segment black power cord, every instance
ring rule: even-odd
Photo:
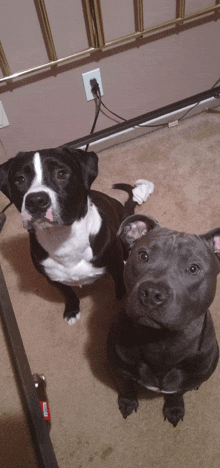
[[[90,135],[93,134],[96,124],[100,112],[101,106],[101,94],[99,86],[96,79],[95,78],[90,80],[91,90],[96,99],[97,99],[98,103],[96,101],[96,112],[94,120],[90,133]],[[89,143],[86,146],[85,152],[86,151],[88,151]]]
[[[177,120],[179,121],[183,120],[188,113],[196,107],[198,106],[201,101],[199,101],[194,105],[192,106],[194,107],[189,107],[191,108],[187,110],[185,114],[182,115],[184,116],[182,116]],[[215,83],[210,89],[210,90],[214,89],[219,82],[220,82],[220,77]],[[217,96],[219,95],[215,96],[215,97],[219,97]]]
[[[92,92],[98,99],[98,92],[100,98],[100,91],[98,83],[95,78],[94,79],[89,82],[93,82]],[[164,124],[160,124],[150,125],[149,124],[143,125],[135,125],[135,128],[144,128],[142,127],[156,128],[160,127],[162,128],[167,126],[169,124],[165,123]],[[108,108],[101,99],[101,104],[108,112],[121,120],[125,121],[126,122],[128,120],[123,117],[120,116]],[[200,99],[197,103],[196,103],[181,116],[178,120],[179,121],[183,120],[187,114],[197,106],[198,106],[201,101]],[[220,77],[210,89],[211,90],[215,88],[220,81]],[[220,96],[215,96],[218,97]]]
[[[201,101],[198,101],[198,102],[187,110],[185,114],[182,115],[184,116],[182,116],[177,120],[179,121],[183,120],[188,113],[196,107],[198,106]],[[220,82],[220,78],[219,78],[210,89],[210,90],[214,89],[219,82]],[[217,97],[219,96],[214,96]]]
[[[5,211],[14,203],[10,202],[11,203],[7,204],[0,214],[0,232],[1,232],[5,223],[6,219]]]
[[[128,120],[120,116],[114,112],[109,109],[104,103],[101,98],[101,95],[99,85],[96,79],[95,78],[91,80],[90,81],[91,87],[93,95],[98,99],[99,99],[99,104],[100,104],[98,112],[98,116],[97,114],[94,122],[95,124],[97,120],[101,106],[102,105],[106,110],[117,118],[124,121],[125,122]],[[165,124],[156,124],[154,125],[135,125],[135,129],[137,126],[138,128],[147,127],[153,128],[156,127],[164,127],[167,125]],[[94,124],[90,133],[91,134],[92,134],[94,130]],[[87,152],[88,145],[90,144],[87,144],[86,150]]]
[[[101,103],[104,108],[110,113],[116,117],[126,122],[128,120],[120,116],[112,111],[104,104],[102,100],[101,99]],[[164,127],[167,125],[165,124],[156,124],[154,125],[135,125],[135,129],[137,126],[138,128],[147,127],[153,128],[156,127]]]

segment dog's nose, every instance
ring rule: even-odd
[[[27,195],[25,202],[25,206],[31,215],[41,214],[45,212],[50,206],[51,205],[51,201],[49,195],[45,192],[43,191],[39,191],[41,192],[33,192]]]
[[[145,282],[140,285],[139,290],[139,295],[142,303],[146,305],[160,306],[161,305],[167,300],[169,294],[167,289],[164,287],[160,285],[155,284],[151,282]]]

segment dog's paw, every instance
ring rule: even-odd
[[[136,398],[120,397],[119,396],[118,402],[120,411],[125,419],[134,411],[137,412],[138,405],[138,401]]]
[[[168,420],[174,427],[176,427],[179,421],[183,419],[185,412],[184,406],[184,402],[182,397],[181,397],[177,400],[172,402],[168,400],[169,401],[165,400],[165,401],[163,409],[164,420]]]
[[[164,411],[163,412],[164,416],[164,420],[166,420],[166,419],[175,427],[176,427],[179,421],[183,419],[185,412],[183,408],[168,408]]]
[[[78,313],[69,312],[68,314],[64,313],[64,319],[69,325],[73,325],[74,324],[79,320],[80,320],[81,316],[81,312],[79,310]]]

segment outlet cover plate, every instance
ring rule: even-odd
[[[9,122],[2,103],[0,100],[0,128],[1,128],[5,127],[9,125]]]
[[[103,95],[103,90],[101,78],[100,70],[99,68],[82,74],[85,89],[87,100],[88,101],[95,99],[92,93],[91,90],[90,80],[94,78],[96,78],[97,82],[98,82],[101,94],[102,97]]]

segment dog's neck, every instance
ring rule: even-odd
[[[135,325],[136,331],[143,344],[155,343],[159,342],[161,346],[162,341],[167,344],[169,340],[169,346],[178,342],[181,335],[181,341],[184,347],[184,342],[186,342],[188,348],[190,345],[190,343],[198,349],[201,348],[205,329],[208,311],[203,314],[191,322],[185,327],[178,330],[170,330],[166,328],[155,328],[142,325]],[[184,336],[188,339],[184,341]]]
[[[180,361],[186,359],[191,355],[201,351],[203,345],[204,333],[204,322],[207,314],[203,314],[191,323],[184,329],[176,331],[165,329],[154,329],[149,327],[145,327],[142,325],[137,327],[136,331],[137,341],[140,345],[139,347],[143,361],[143,362],[147,362],[151,365],[155,372],[160,372],[162,368],[164,370],[169,370]]]

